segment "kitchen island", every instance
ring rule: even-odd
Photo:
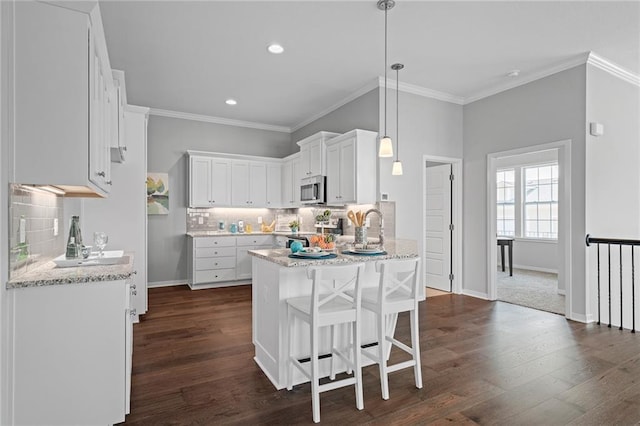
[[[252,303],[252,338],[255,349],[255,361],[278,390],[286,387],[286,373],[288,353],[287,343],[288,339],[287,306],[285,301],[289,298],[311,294],[312,282],[306,276],[307,267],[314,266],[365,263],[363,287],[378,286],[379,275],[375,270],[375,262],[381,260],[411,258],[418,257],[416,241],[410,240],[393,240],[385,243],[386,254],[376,255],[359,255],[347,254],[338,249],[335,257],[324,259],[307,259],[289,258],[289,249],[255,250],[248,252],[253,256],[252,265]],[[299,325],[296,330],[294,351],[302,358],[308,357],[310,353],[308,328]],[[374,315],[363,310],[362,331],[362,345],[376,343]],[[321,335],[320,344],[321,354],[329,353],[329,330],[325,329]],[[329,357],[320,359],[321,377],[329,374]],[[293,383],[298,384],[308,381],[298,370],[294,369]],[[395,317],[389,326],[395,328]],[[370,360],[363,356],[364,365]]]

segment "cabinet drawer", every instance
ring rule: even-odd
[[[273,246],[274,242],[272,235],[257,235],[255,236],[249,236],[237,237],[237,246]]]
[[[231,281],[235,280],[236,276],[235,269],[220,269],[218,270],[211,270],[195,271],[195,277],[194,282],[197,284],[210,282]]]
[[[195,238],[195,248],[218,247],[234,247],[236,244],[236,237],[224,237],[201,237]]]
[[[236,256],[232,257],[207,257],[197,258],[195,261],[195,268],[197,271],[210,270],[222,269],[235,268],[236,264]]]
[[[222,257],[231,256],[235,257],[236,250],[235,245],[230,247],[213,247],[197,248],[195,258],[215,257]]]

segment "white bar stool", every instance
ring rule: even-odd
[[[292,390],[293,365],[297,367],[311,382],[313,421],[317,423],[320,419],[320,393],[345,386],[355,385],[356,407],[361,411],[364,407],[363,398],[360,343],[361,279],[364,272],[364,263],[335,266],[310,267],[307,271],[307,275],[313,282],[311,295],[286,299],[287,305],[289,332],[289,362],[287,372],[287,389]],[[319,385],[319,341],[320,327],[331,326],[331,379],[335,379],[334,357],[339,356],[347,364],[349,371],[355,371],[352,377]],[[293,354],[293,341],[294,321],[296,317],[310,325],[310,339],[311,345],[310,368],[305,368]],[[342,324],[352,324],[354,342],[348,346],[353,356],[346,356],[336,346],[334,327]]]
[[[405,260],[393,260],[377,261],[375,270],[380,273],[379,287],[365,288],[362,292],[362,307],[376,314],[378,339],[377,354],[369,352],[367,349],[363,349],[363,354],[379,364],[382,395],[383,400],[389,399],[388,374],[409,367],[414,367],[415,382],[416,388],[422,388],[422,380],[419,343],[418,299],[419,293],[418,289],[419,257]],[[395,339],[393,335],[387,335],[387,323],[388,315],[410,311],[411,341],[411,347]],[[413,359],[392,365],[387,364],[391,348],[388,343],[398,347],[411,355]]]

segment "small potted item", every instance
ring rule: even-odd
[[[299,222],[296,220],[289,222],[289,226],[292,233],[297,233],[299,228]]]

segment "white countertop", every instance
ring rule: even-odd
[[[255,257],[272,262],[281,266],[288,267],[303,267],[310,266],[365,262],[392,259],[413,258],[418,257],[416,240],[393,240],[385,242],[384,248],[387,254],[373,255],[360,255],[343,253],[339,247],[336,251],[336,257],[313,259],[294,258],[288,257],[291,253],[290,249],[249,250],[249,254]]]
[[[121,280],[129,278],[134,272],[133,267],[133,253],[125,253],[120,263],[111,265],[99,265],[59,268],[53,261],[49,261],[40,266],[17,277],[7,282],[6,289],[14,289],[28,287],[35,287],[76,283],[84,283]]]

